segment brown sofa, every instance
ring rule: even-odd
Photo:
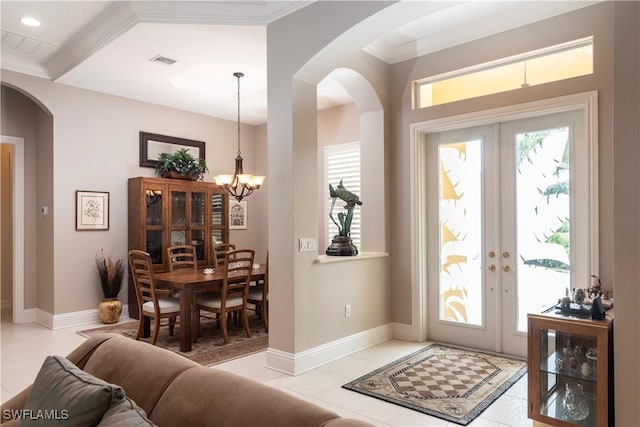
[[[145,411],[150,421],[160,426],[327,426],[366,426],[371,425],[358,420],[343,418],[332,412],[279,390],[219,369],[207,368],[171,352],[145,343],[113,334],[105,334],[87,340],[67,356],[67,359],[85,372],[105,381],[122,387],[126,395]],[[4,418],[12,411],[25,408],[33,385],[3,404],[1,410],[2,422],[18,423]]]

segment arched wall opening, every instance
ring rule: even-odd
[[[347,92],[353,103],[354,108],[343,107],[340,114],[343,121],[358,121],[349,125],[357,128],[357,141],[360,142],[361,190],[360,198],[363,202],[361,208],[362,252],[386,252],[385,230],[384,151],[384,113],[382,105],[374,89],[362,74],[350,68],[335,68],[319,84],[329,81],[340,86]],[[325,231],[326,215],[324,204],[328,189],[324,188],[322,148],[329,143],[318,136],[318,179],[319,185],[318,196],[320,211],[318,229],[319,254],[323,254],[328,244]],[[318,130],[320,135],[321,126],[332,127],[332,123],[323,123],[321,116],[323,112],[319,112]],[[347,136],[336,136],[334,143],[355,142],[344,139],[350,137],[347,130]]]
[[[3,137],[3,142],[13,143],[15,147],[12,194],[14,219],[11,230],[13,242],[11,253],[13,270],[11,307],[13,323],[23,323],[35,321],[38,309],[53,312],[53,289],[45,289],[39,277],[53,277],[53,257],[44,255],[51,252],[53,244],[53,117],[49,109],[35,97],[20,88],[3,82],[1,89],[2,116],[0,133]]]

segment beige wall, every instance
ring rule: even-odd
[[[287,353],[296,353],[389,323],[388,292],[388,258],[380,258],[329,264],[315,264],[316,252],[297,252],[299,238],[316,236],[319,211],[317,192],[318,184],[316,84],[337,67],[352,68],[370,83],[383,106],[386,101],[387,65],[359,52],[359,48],[346,48],[351,43],[359,44],[357,39],[344,32],[362,19],[388,5],[381,2],[317,2],[269,25],[267,31],[268,88],[270,93],[268,107],[268,158],[272,181],[269,194],[269,246],[272,266],[271,289],[270,347]],[[340,38],[341,49],[335,57],[323,47]],[[344,304],[352,304],[352,318],[344,318]],[[267,364],[276,364],[276,360],[268,356]],[[378,227],[384,229],[384,223]]]
[[[102,296],[94,264],[94,256],[101,248],[125,256],[127,251],[127,178],[137,176],[153,176],[154,169],[138,167],[139,134],[141,130],[168,135],[207,141],[208,180],[216,174],[233,170],[236,151],[236,123],[210,117],[76,88],[18,73],[2,70],[3,83],[16,87],[41,103],[52,115],[53,132],[48,132],[45,116],[36,112],[34,103],[25,101],[23,96],[18,104],[2,97],[2,131],[10,136],[19,124],[25,140],[25,160],[28,177],[25,183],[26,240],[28,247],[25,265],[25,298],[27,308],[35,307],[54,315],[95,309]],[[75,190],[109,191],[110,195],[110,231],[79,232],[75,230]],[[232,234],[232,239],[261,248],[264,257],[266,245],[263,234],[257,230],[260,225],[260,209],[254,209],[254,199],[249,198],[250,221],[248,230]],[[254,126],[243,126],[244,139],[242,143],[245,171],[255,170]],[[35,217],[39,205],[49,205],[49,217]],[[32,268],[37,253],[38,269]],[[126,303],[126,292],[121,292],[120,297]],[[35,140],[45,145],[35,148]],[[37,228],[38,247],[34,242]]]
[[[610,221],[607,229],[613,236],[613,274],[612,279],[616,304],[615,309],[616,315],[614,325],[615,398],[616,426],[640,426],[640,314],[638,308],[640,304],[640,171],[638,166],[640,159],[640,2],[616,2],[613,6],[612,81],[612,126],[604,136],[611,138],[613,146],[613,188],[601,188],[600,194],[611,191],[613,198]]]
[[[2,143],[0,149],[0,236],[0,277],[0,306],[5,307],[11,306],[12,301],[13,273],[13,241],[12,237],[13,229],[13,162],[14,150],[13,145]]]

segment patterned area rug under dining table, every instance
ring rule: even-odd
[[[261,351],[266,349],[268,345],[268,334],[261,319],[254,315],[249,315],[251,338],[246,337],[243,327],[232,322],[228,328],[230,340],[228,344],[224,344],[221,329],[217,327],[215,320],[202,318],[201,322],[200,335],[197,343],[194,343],[190,352],[181,352],[179,343],[180,325],[176,324],[173,337],[169,335],[167,326],[161,327],[156,345],[172,351],[205,366],[210,366]],[[116,333],[135,340],[138,323],[137,320],[76,332],[80,335],[88,338],[103,333]],[[150,342],[150,338],[141,338],[142,341]]]
[[[343,388],[354,391],[462,425],[469,424],[510,387],[526,373],[526,361],[509,357],[437,344],[432,344],[426,347],[375,370],[343,386]]]

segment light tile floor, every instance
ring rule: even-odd
[[[342,416],[364,420],[378,426],[457,426],[443,420],[343,389],[342,385],[394,360],[422,347],[426,344],[397,340],[391,340],[340,359],[303,374],[293,377],[266,368],[266,351],[221,364],[215,367],[249,377],[329,409]],[[15,325],[11,323],[11,310],[2,310],[0,358],[1,402],[5,401],[32,383],[45,357],[51,354],[65,355],[85,340],[75,332],[92,326],[86,325],[56,330],[51,330],[35,323]],[[526,375],[492,404],[469,426],[532,426],[532,421],[527,418],[526,411],[527,384]]]

